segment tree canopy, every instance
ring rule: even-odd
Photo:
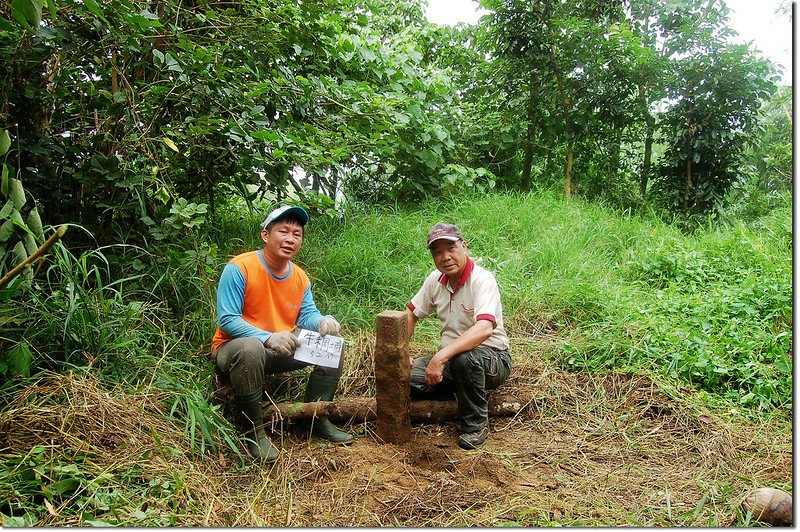
[[[297,3],[276,0],[208,1],[15,0],[0,10],[1,120],[6,150],[2,194],[15,207],[2,209],[6,253],[22,240],[27,218],[39,216],[47,224],[78,223],[103,242],[166,238],[235,197],[281,199],[289,195],[320,211],[332,208],[337,197],[353,202],[403,201],[473,189],[558,187],[568,195],[605,198],[625,208],[649,201],[675,211],[706,213],[720,207],[728,190],[745,176],[739,170],[744,150],[758,140],[759,108],[775,92],[775,68],[744,45],[728,44],[727,9],[722,0],[536,2],[481,0],[488,13],[477,25],[439,26],[426,22],[422,4],[414,0],[319,0]]]

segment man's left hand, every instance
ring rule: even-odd
[[[430,361],[426,369],[426,385],[430,388],[432,388],[443,380],[444,362],[441,362],[435,355]]]
[[[323,317],[320,321],[318,329],[319,334],[323,336],[330,335],[338,336],[340,332],[341,327],[338,321],[331,317]]]

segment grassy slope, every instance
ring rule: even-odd
[[[639,437],[632,426],[625,433],[648,456],[661,448],[668,458],[666,471],[688,433],[676,425],[675,441],[664,448],[663,440],[637,402],[628,413],[616,400],[595,402],[596,390],[588,388],[586,397],[577,397],[574,383],[557,392],[542,385],[607,377],[556,371],[551,365],[599,369],[615,382],[617,369],[648,372],[678,401],[663,412],[676,412],[686,390],[731,412],[714,432],[737,442],[747,440],[734,430],[761,438],[741,448],[723,445],[710,454],[725,466],[702,466],[702,480],[688,480],[687,504],[698,504],[694,493],[705,481],[725,484],[739,462],[768,464],[776,455],[785,464],[790,433],[791,359],[791,214],[780,210],[755,224],[687,234],[652,220],[623,217],[601,207],[546,194],[467,198],[349,214],[339,221],[314,220],[299,260],[311,274],[319,307],[341,319],[358,355],[369,353],[376,312],[403,307],[433,265],[423,243],[428,228],[440,219],[457,223],[468,238],[472,256],[498,274],[514,358],[521,363],[513,377],[519,386],[536,376],[537,409],[537,425],[520,419],[513,430],[533,430],[532,438],[547,420],[585,435],[587,425],[602,427],[625,418],[642,424]],[[0,510],[7,525],[63,525],[115,523],[149,525],[256,525],[306,522],[299,513],[292,522],[292,508],[316,507],[315,501],[299,504],[303,493],[330,495],[331,491],[295,490],[306,476],[306,463],[326,450],[315,445],[290,447],[277,472],[242,465],[226,448],[237,437],[206,400],[209,364],[195,355],[205,351],[214,326],[211,315],[202,309],[169,312],[127,302],[123,308],[140,313],[139,325],[97,336],[93,349],[107,353],[73,375],[49,375],[8,389],[9,407],[0,412],[0,451],[6,465],[0,468]],[[188,263],[183,271],[169,272],[181,297],[202,299],[209,308],[216,275],[229,255],[259,246],[259,216],[238,214],[217,222],[218,264],[207,271]],[[576,524],[661,522],[637,509],[608,508],[609,517],[592,516],[595,509],[575,508]],[[765,467],[741,476],[732,493],[765,481],[787,487],[782,468]],[[369,394],[369,363],[347,368],[341,394]],[[428,346],[437,338],[437,319],[423,320],[414,341]],[[601,420],[564,426],[579,411],[609,410]],[[730,517],[735,502],[728,501],[706,521],[715,527]],[[122,372],[139,384],[117,388],[99,377]],[[497,524],[493,509],[462,522],[483,526]],[[697,525],[703,501],[687,520],[668,518],[663,523]],[[534,498],[519,501],[521,516],[546,503]],[[119,306],[97,306],[100,316],[119,318]],[[574,497],[585,498],[585,476],[575,477]],[[533,525],[548,522],[520,516],[510,520]],[[364,438],[361,452],[374,456],[369,438]],[[536,472],[540,462],[511,466]],[[563,410],[562,398],[575,400],[575,408]],[[771,409],[772,419],[760,419],[757,411]],[[361,479],[367,470],[354,468],[351,473]],[[540,342],[543,331],[557,340]],[[643,476],[642,491],[653,482]],[[610,451],[594,442],[596,452]],[[608,478],[601,467],[596,478]]]
[[[548,193],[464,198],[427,203],[412,210],[393,209],[351,214],[336,222],[317,222],[309,227],[308,239],[298,259],[313,274],[319,307],[338,316],[348,328],[373,328],[374,315],[382,310],[402,308],[434,265],[423,245],[428,227],[441,220],[458,224],[468,241],[471,255],[496,274],[503,293],[504,309],[509,320],[542,321],[562,330],[570,339],[557,354],[558,362],[593,369],[604,367],[651,370],[713,394],[707,399],[759,410],[788,407],[791,401],[791,222],[789,210],[778,211],[749,227],[739,224],[729,228],[701,230],[690,236],[656,220],[622,216],[594,204],[566,200]],[[425,320],[421,338],[436,338],[436,320]]]

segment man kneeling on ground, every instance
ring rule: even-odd
[[[411,359],[411,399],[440,399],[455,394],[458,406],[461,433],[458,443],[461,448],[474,449],[484,444],[489,433],[487,392],[501,385],[508,377],[511,367],[508,338],[504,329],[500,293],[495,277],[492,273],[475,264],[467,254],[467,244],[458,228],[452,224],[438,223],[428,233],[427,244],[437,269],[429,274],[419,291],[408,304],[409,331],[412,335],[417,321],[435,311],[442,324],[440,346],[435,355]]]

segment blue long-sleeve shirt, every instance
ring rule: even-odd
[[[250,305],[258,305],[257,301],[249,301],[247,311],[245,307],[245,295],[247,291],[247,277],[254,276],[252,283],[260,285],[266,282],[272,290],[268,296],[274,298],[282,295],[280,290],[287,289],[286,300],[299,296],[291,292],[296,289],[296,280],[298,276],[307,283],[300,302],[295,325],[301,328],[318,331],[320,321],[324,316],[318,309],[314,301],[310,282],[303,270],[290,262],[289,271],[284,277],[277,277],[269,268],[260,252],[255,252],[257,259],[249,253],[241,255],[227,264],[223,270],[218,286],[216,301],[217,325],[229,338],[254,337],[264,342],[275,332],[261,328],[244,319],[246,312],[254,312]],[[261,295],[251,291],[249,297],[257,298]],[[219,331],[215,337],[215,344],[219,343],[218,339]],[[265,273],[270,277],[266,280],[262,277]],[[254,317],[251,321],[257,321]]]

